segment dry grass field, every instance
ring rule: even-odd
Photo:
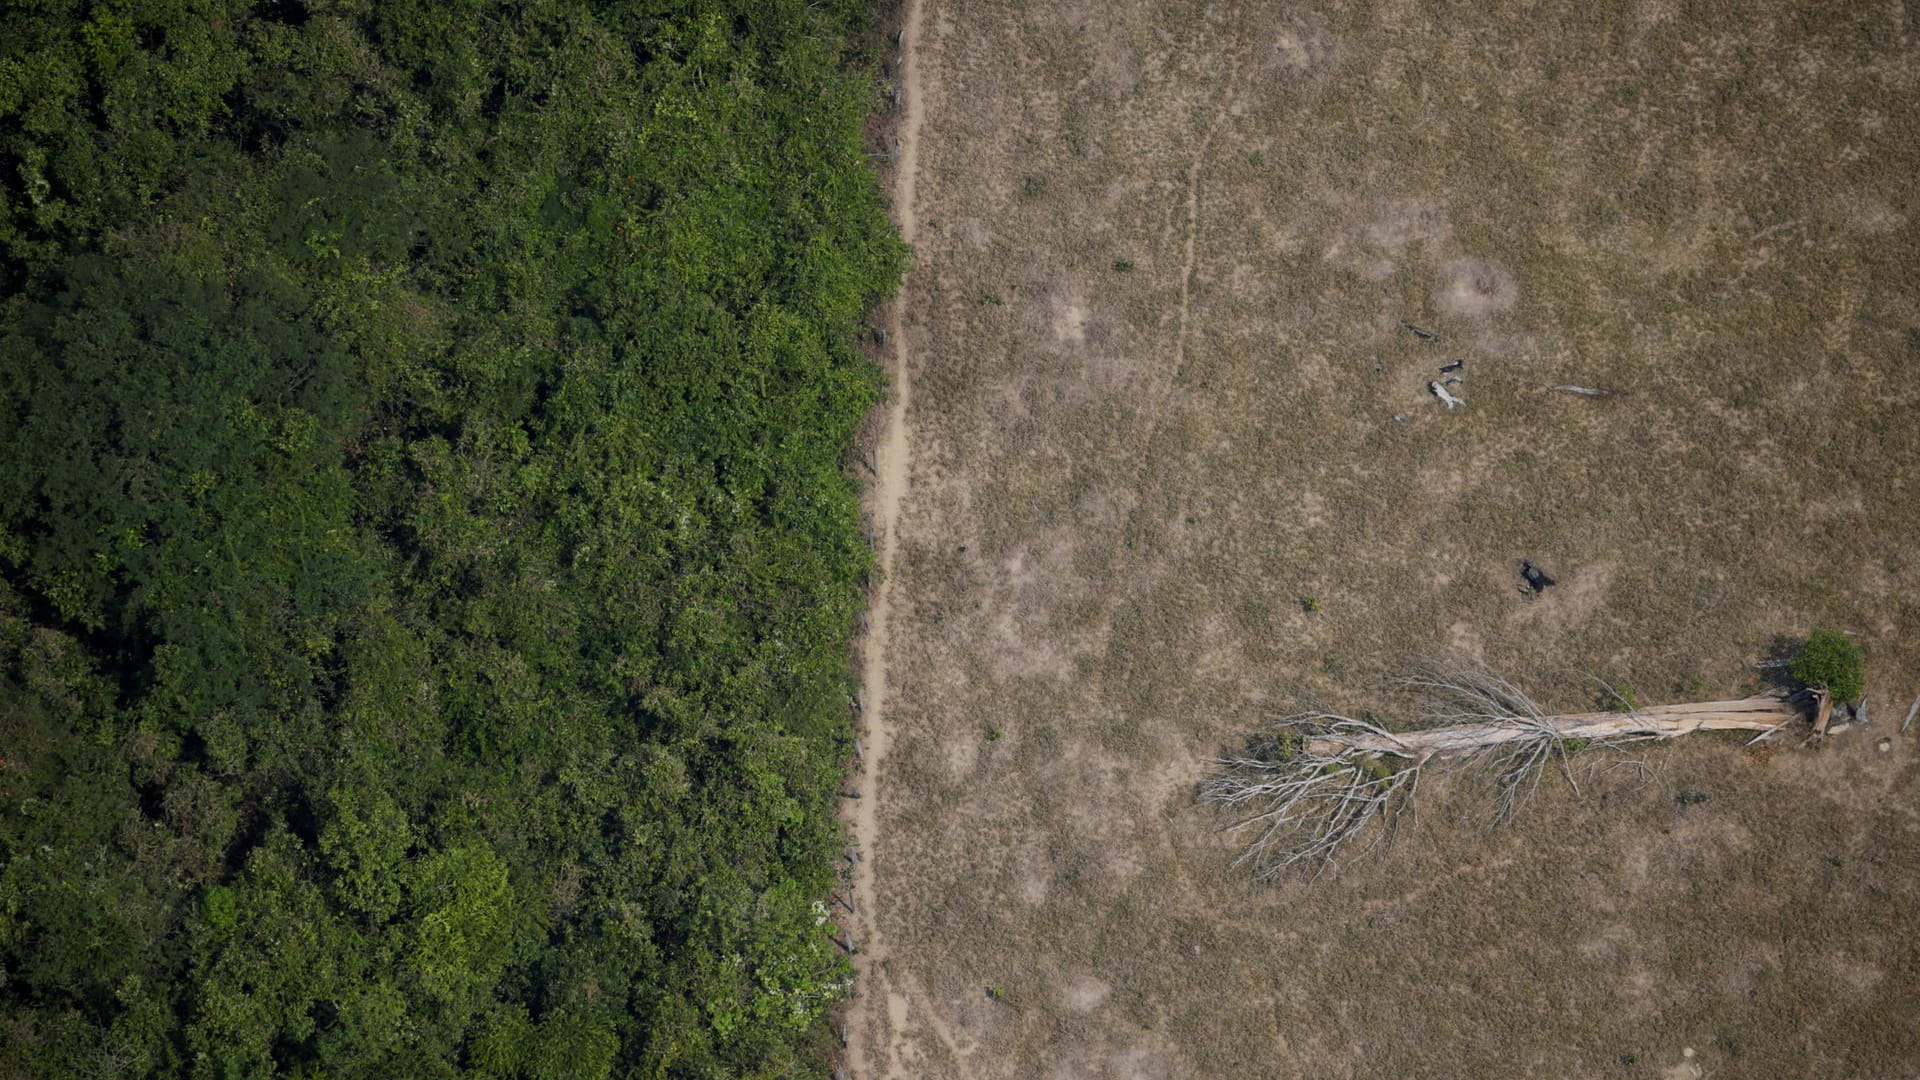
[[[1896,735],[1920,672],[1920,15],[1901,3],[1233,3],[926,0],[914,270],[904,302],[912,462],[891,586],[888,721],[871,868],[883,959],[861,985],[866,1066],[877,1077],[1920,1077],[1920,731]],[[1482,661],[1567,707],[1594,708],[1590,671],[1654,704],[1751,691],[1771,640],[1823,625],[1851,631],[1868,652],[1869,721],[1819,749],[1756,754],[1734,736],[1697,736],[1640,752],[1652,776],[1616,769],[1574,792],[1553,782],[1513,828],[1487,830],[1483,791],[1435,789],[1392,844],[1307,886],[1252,884],[1194,790],[1213,758],[1302,694],[1392,717],[1405,703],[1384,687],[1410,657],[1448,655]],[[1466,361],[1452,411],[1426,390],[1453,359]],[[1536,599],[1519,584],[1523,556],[1560,579]],[[1552,390],[1563,383],[1620,391],[1599,399]]]

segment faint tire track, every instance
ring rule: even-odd
[[[1215,138],[1231,115],[1239,88],[1240,70],[1245,58],[1237,51],[1230,53],[1225,76],[1213,114],[1194,151],[1186,173],[1185,233],[1180,271],[1173,356],[1155,407],[1145,412],[1137,444],[1140,449],[1130,486],[1137,491],[1143,484],[1153,456],[1153,438],[1174,397],[1187,362],[1188,341],[1190,334],[1192,281],[1197,268],[1201,179]],[[1113,589],[1108,596],[1102,621],[1110,627],[1115,614],[1128,595],[1123,589]],[[1121,536],[1132,539],[1143,506],[1137,500],[1127,517]],[[1125,543],[1115,546],[1116,567],[1130,547]]]

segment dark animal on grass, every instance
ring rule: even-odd
[[[1551,577],[1529,560],[1523,559],[1521,565],[1521,574],[1527,586],[1536,594],[1556,584],[1555,579]]]

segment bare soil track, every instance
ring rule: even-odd
[[[1769,1],[1743,5],[923,0],[908,5],[906,109],[893,190],[916,257],[889,334],[900,365],[873,500],[884,575],[865,648],[867,755],[856,819],[862,928],[849,1063],[859,1077],[1908,1077],[1920,1045],[1920,753],[1895,729],[1920,683],[1920,204],[1920,44],[1905,6]],[[1610,781],[1546,790],[1512,828],[1486,830],[1486,791],[1440,789],[1394,843],[1305,887],[1254,887],[1193,792],[1207,761],[1301,694],[1390,717],[1405,704],[1379,688],[1414,655],[1478,658],[1570,712],[1597,707],[1589,670],[1651,704],[1745,695],[1774,636],[1847,629],[1867,648],[1870,723],[1812,750],[1760,754],[1717,734],[1649,748]],[[1464,407],[1448,411],[1426,389],[1455,360]],[[1522,557],[1559,580],[1536,597],[1520,585]]]
[[[881,965],[887,954],[882,928],[874,917],[881,904],[874,891],[874,855],[880,850],[879,783],[891,746],[893,729],[888,713],[890,629],[899,519],[909,481],[910,441],[907,427],[912,388],[903,302],[895,301],[887,312],[888,338],[893,354],[891,394],[875,458],[876,476],[867,494],[870,519],[875,523],[879,579],[873,593],[866,636],[862,646],[862,691],[865,749],[851,831],[854,848],[861,858],[854,866],[855,933],[862,946],[854,963],[861,995],[848,1011],[847,1065],[854,1076],[879,1075],[896,1056],[890,1051],[877,1063],[868,1062],[869,1032],[876,1027],[872,1009],[894,992]],[[920,70],[915,54],[921,32],[921,0],[905,0],[899,68],[902,114],[897,130],[892,194],[896,224],[904,241],[912,246],[918,232],[914,206],[920,118]]]

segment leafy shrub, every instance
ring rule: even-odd
[[[1844,633],[1830,630],[1817,630],[1810,634],[1789,668],[1792,677],[1806,687],[1826,689],[1836,701],[1849,702],[1857,700],[1864,691],[1864,655],[1859,646]]]

